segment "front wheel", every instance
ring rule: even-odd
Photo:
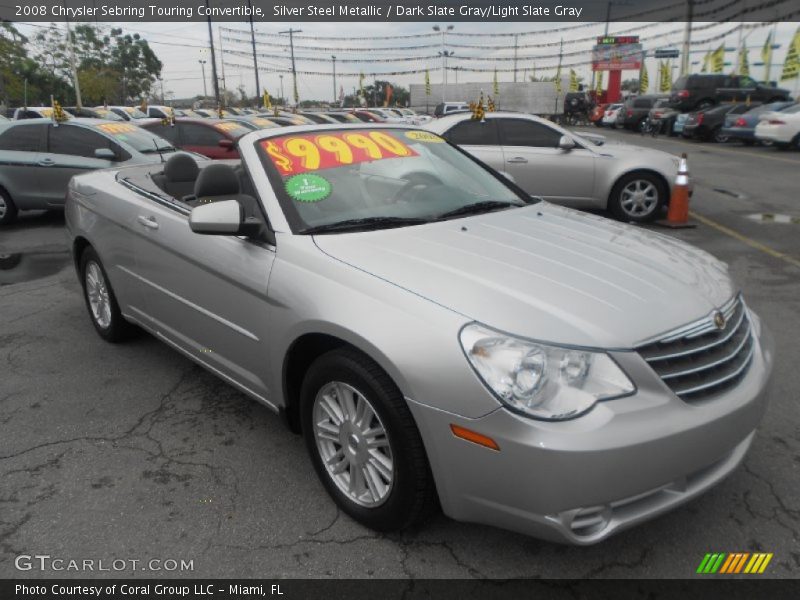
[[[0,188],[0,225],[6,225],[11,223],[16,219],[18,212],[17,208],[10,196],[4,189]]]
[[[82,254],[80,264],[81,279],[85,300],[89,315],[96,330],[103,339],[110,342],[119,342],[129,337],[133,330],[133,326],[125,320],[121,313],[117,300],[101,262],[94,249],[89,247]]]
[[[327,491],[342,510],[365,526],[380,531],[400,530],[419,523],[431,515],[437,504],[434,484],[421,437],[403,396],[385,372],[369,358],[353,350],[343,349],[329,352],[317,359],[308,370],[301,391],[301,416],[304,438],[316,471]]]
[[[642,172],[626,175],[617,182],[612,190],[609,201],[609,208],[616,218],[622,221],[635,222],[645,222],[653,220],[657,217],[662,206],[666,203],[668,191],[666,185],[654,174]]]

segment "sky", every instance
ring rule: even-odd
[[[433,33],[432,23],[255,23],[257,52],[274,56],[259,59],[260,84],[274,96],[281,95],[280,77],[274,70],[290,70],[289,37],[262,36],[258,34],[276,34],[291,28],[303,30],[295,39],[296,70],[317,71],[324,75],[298,75],[298,91],[301,99],[333,100],[334,94],[331,54],[337,56],[336,94],[341,87],[349,94],[358,86],[358,75],[344,76],[340,74],[365,72],[368,84],[371,72],[429,69],[432,84],[442,83],[441,35],[420,38],[367,40],[362,38]],[[580,24],[566,23],[455,23],[445,39],[445,49],[455,53],[448,66],[487,69],[484,73],[448,72],[448,82],[492,82],[494,69],[513,68],[513,61],[500,59],[514,57],[514,36],[474,37],[459,34],[518,34],[517,78],[520,82],[535,69],[536,75],[555,76],[560,41],[563,35],[565,53],[580,51],[580,56],[563,58],[564,65],[588,61],[592,41],[577,42],[573,40],[603,35],[606,23]],[[199,59],[210,61],[207,23],[121,23],[127,32],[137,32],[146,38],[164,65],[162,75],[167,96],[185,98],[203,93],[203,77]],[[256,94],[248,22],[213,23],[219,78],[224,67],[226,88],[234,91],[242,84],[250,95]],[[692,41],[700,41],[726,34],[723,38],[692,46],[692,72],[699,72],[704,54],[724,41],[726,47],[738,47],[743,39],[749,49],[750,72],[757,80],[764,77],[764,67],[753,65],[761,60],[761,49],[772,26],[736,29],[739,23],[694,23]],[[684,23],[642,23],[616,22],[609,25],[609,34],[640,35],[644,49],[650,51],[660,47],[681,47]],[[774,53],[770,79],[777,80],[790,42],[799,24],[785,21],[775,26],[775,43],[782,45]],[[385,77],[403,86],[424,82],[424,74]],[[657,60],[650,58],[646,62],[652,87],[656,79]],[[592,79],[589,66],[581,63],[573,68],[587,82]],[[737,52],[726,52],[726,72],[736,69]],[[291,97],[291,73],[283,76],[284,95]],[[436,47],[410,50],[384,49],[393,46],[416,46],[429,44]],[[212,94],[210,63],[205,65],[208,94]],[[514,73],[499,71],[498,81],[513,81]],[[464,48],[457,45],[506,46],[502,49]],[[798,82],[786,81],[783,86],[797,92]],[[397,62],[377,63],[375,58],[397,58]],[[303,39],[299,36],[340,38],[335,40]],[[623,72],[623,78],[637,78],[638,72]],[[300,57],[321,58],[321,62],[304,60]],[[234,29],[243,33],[230,33],[219,28]],[[560,32],[553,30],[563,27],[573,28]],[[555,45],[541,48],[546,42]],[[481,60],[466,60],[474,56]]]

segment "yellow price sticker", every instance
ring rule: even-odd
[[[129,133],[135,132],[139,129],[135,126],[127,124],[110,123],[106,123],[96,126],[101,130],[112,135]]]
[[[405,137],[412,140],[421,142],[432,143],[443,143],[446,141],[437,135],[429,132],[421,131],[410,131],[405,133]]]

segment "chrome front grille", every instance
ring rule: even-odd
[[[741,296],[736,296],[717,312],[706,318],[675,330],[654,341],[648,342],[635,348],[675,394],[689,402],[700,400],[723,392],[737,384],[747,371],[753,356],[755,344],[747,311]],[[718,319],[720,314],[724,319],[724,325],[720,328],[714,317]]]

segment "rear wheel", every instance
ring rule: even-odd
[[[18,212],[17,208],[10,196],[4,189],[0,188],[0,225],[4,225],[12,223],[16,219]]]
[[[645,222],[653,220],[657,217],[662,206],[666,203],[668,191],[666,186],[658,176],[645,172],[628,174],[620,179],[613,188],[609,201],[609,208],[616,218],[622,221],[637,222]]]
[[[727,143],[730,139],[728,135],[724,134],[721,129],[721,127],[717,127],[712,131],[711,137],[715,143]]]
[[[89,315],[96,330],[103,339],[110,342],[118,342],[128,338],[135,328],[125,320],[121,313],[114,293],[102,264],[94,249],[89,247],[81,255],[80,266],[81,280],[86,304]]]
[[[308,370],[301,391],[301,415],[304,438],[316,471],[327,491],[342,510],[359,522],[373,529],[384,531],[403,529],[419,523],[431,515],[437,504],[434,484],[421,437],[403,396],[388,376],[375,362],[355,350],[343,349],[329,352],[317,359]]]

